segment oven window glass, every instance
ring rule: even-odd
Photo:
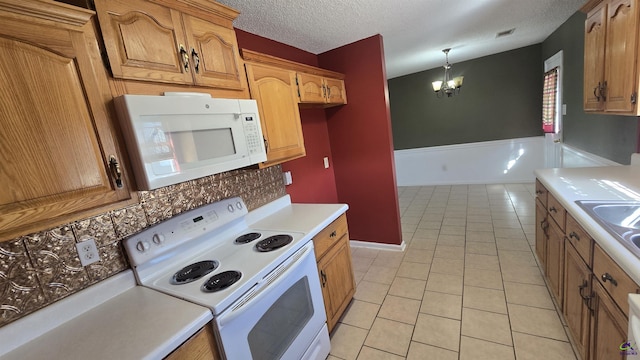
[[[279,359],[311,318],[314,312],[307,276],[298,281],[281,296],[266,312],[256,324],[249,333],[248,340],[253,360]]]

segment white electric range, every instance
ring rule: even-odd
[[[214,329],[222,357],[228,359],[325,359],[330,349],[325,312],[315,259],[311,235],[303,232],[275,229],[250,228],[246,220],[248,212],[241,198],[228,199],[184,213],[156,225],[126,240],[124,244],[139,284],[209,308],[214,316]]]

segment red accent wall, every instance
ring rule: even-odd
[[[293,183],[285,188],[290,196],[293,202],[302,203],[337,203],[338,199],[333,167],[331,163],[331,151],[326,115],[324,109],[300,109],[301,120],[306,153],[305,157],[287,162],[282,164],[283,171],[291,171]],[[235,29],[239,47],[313,66],[318,66],[318,59],[316,55],[291,46],[240,30]],[[330,160],[329,170],[324,168],[323,159],[326,155]]]
[[[273,56],[313,66],[318,66],[318,60],[317,55],[313,54],[286,44],[282,43],[257,35],[235,28],[234,28],[236,35],[239,48],[241,49],[245,48],[254,51]]]
[[[393,153],[393,144],[382,36],[376,35],[318,55],[320,67],[339,72],[344,73],[348,105],[327,109],[326,113],[339,202],[349,203],[348,219],[350,238],[356,240],[392,244],[402,244],[402,239]]]
[[[291,171],[293,183],[285,188],[294,202],[305,203],[339,203],[338,198],[329,135],[325,113],[324,109],[301,109],[302,128],[305,144],[306,156],[282,164],[283,171]],[[329,169],[324,168],[323,157],[329,157]]]

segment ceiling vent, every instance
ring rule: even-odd
[[[515,29],[516,28],[513,28],[511,29],[499,32],[496,34],[496,38],[498,38],[511,35],[514,33]]]

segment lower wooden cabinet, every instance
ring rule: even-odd
[[[594,278],[593,282],[595,311],[591,320],[590,354],[589,360],[601,360],[622,359],[626,358],[621,353],[619,348],[621,344],[628,341],[627,336],[627,319],[624,314],[615,303],[598,281]]]
[[[219,354],[213,330],[212,324],[208,324],[200,330],[164,359],[171,360],[220,360],[221,358]]]
[[[548,230],[549,226],[546,209],[538,202],[536,202],[536,221],[535,248],[536,254],[541,265],[544,269],[546,262],[546,252],[548,237]]]
[[[591,281],[591,271],[571,244],[565,243],[564,277],[563,312],[568,327],[573,338],[576,348],[582,359],[587,359],[588,352],[591,311],[589,307],[592,298]]]
[[[627,297],[629,293],[640,293],[640,287],[592,238],[552,194],[548,193],[548,213],[539,201],[536,207],[536,251],[546,276],[549,289],[558,301],[576,349],[582,359],[597,360],[624,359],[619,348],[621,344],[627,341],[628,306]],[[538,182],[536,188],[538,195],[546,193],[544,186]],[[566,230],[562,229],[558,222],[566,223]],[[551,207],[557,208],[552,216]]]
[[[356,286],[353,273],[346,218],[344,214],[319,233],[313,240],[315,248],[319,274],[327,317],[327,325],[330,333],[354,296]]]
[[[548,239],[546,253],[546,262],[545,271],[552,293],[555,297],[558,303],[562,307],[564,262],[564,234],[557,225],[553,219],[548,219],[549,225]]]

